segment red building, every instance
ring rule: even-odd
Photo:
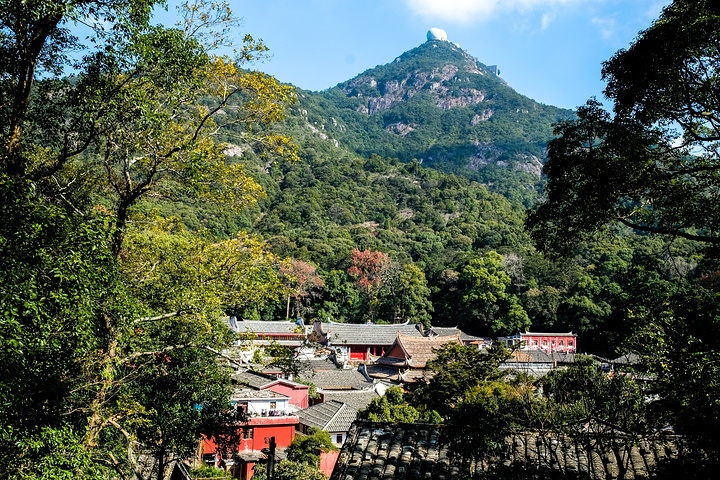
[[[309,386],[289,380],[277,378],[267,374],[250,370],[240,370],[233,375],[233,379],[237,382],[258,390],[269,390],[289,397],[289,404],[300,409],[308,408],[309,390]]]
[[[220,467],[227,467],[231,472],[234,478],[247,479],[252,478],[255,464],[265,457],[261,450],[269,447],[270,439],[274,437],[278,450],[288,447],[294,438],[296,428],[299,423],[299,417],[289,413],[289,397],[269,390],[257,390],[244,389],[236,391],[231,398],[237,408],[241,408],[248,413],[248,424],[237,426],[243,431],[243,439],[236,452],[230,457],[222,458],[213,442],[205,437],[202,441],[202,459],[207,464]]]
[[[569,333],[548,333],[526,332],[511,336],[497,339],[510,347],[517,346],[524,350],[539,350],[549,354],[554,352],[565,353],[577,353],[577,336],[571,332]]]

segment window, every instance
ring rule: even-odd
[[[564,341],[562,340],[559,341],[559,346],[564,346]]]
[[[341,444],[343,440],[343,435],[341,434],[337,434],[336,437],[336,443]]]
[[[270,409],[276,409],[277,405],[275,401],[271,401],[273,402],[270,402]]]
[[[543,346],[547,346],[548,343],[547,340],[543,340],[542,344]]]
[[[254,428],[252,427],[244,427],[242,431],[242,438],[245,439],[250,439],[254,438]]]
[[[534,340],[533,342],[533,346],[538,346],[538,340]]]
[[[568,342],[568,346],[572,347],[573,345],[573,340],[569,340]]]

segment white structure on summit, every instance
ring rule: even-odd
[[[427,39],[428,41],[435,40],[448,41],[447,34],[445,31],[439,28],[431,28],[427,33]]]

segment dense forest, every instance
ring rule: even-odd
[[[465,431],[467,416],[481,414],[530,429],[547,420],[596,415],[634,432],[671,427],[707,445],[718,445],[718,326],[720,298],[718,166],[719,111],[716,95],[720,46],[717,2],[675,0],[656,22],[602,66],[609,107],[593,99],[573,112],[539,104],[516,92],[491,70],[455,45],[434,39],[327,91],[308,93],[247,68],[268,48],[246,35],[232,57],[214,53],[240,26],[226,4],[195,1],[181,7],[182,22],[172,29],[152,24],[153,0],[63,1],[33,0],[0,5],[0,219],[0,476],[7,478],[129,478],[139,471],[139,446],[159,462],[158,479],[174,454],[189,458],[203,434],[222,447],[237,444],[243,413],[231,407],[230,359],[222,352],[235,340],[221,319],[227,314],[266,320],[300,316],[306,320],[458,326],[470,334],[495,337],[527,329],[578,333],[580,350],[609,357],[633,351],[650,386],[600,379],[590,360],[581,359],[576,369],[544,379],[545,401],[534,395],[540,385],[519,376],[506,383],[495,367],[507,352],[444,352],[433,366],[438,380],[411,394],[419,415],[435,421],[439,412],[462,440],[478,433]],[[498,429],[474,438],[492,451],[504,430]],[[78,20],[91,29],[86,45],[72,34]]]
[[[257,203],[241,212],[184,201],[161,201],[156,197],[142,203],[142,210],[180,219],[190,231],[206,230],[216,238],[226,238],[241,229],[262,236],[276,255],[291,259],[292,263],[285,284],[298,289],[282,302],[260,302],[231,313],[250,319],[277,319],[300,316],[307,320],[392,323],[408,321],[441,326],[457,326],[472,334],[494,337],[524,330],[576,332],[582,351],[611,356],[622,352],[621,341],[636,329],[628,315],[640,287],[681,278],[699,278],[714,271],[705,261],[702,244],[691,239],[668,239],[619,225],[597,242],[580,242],[569,256],[552,258],[537,252],[524,224],[527,209],[542,200],[545,181],[538,170],[545,158],[554,123],[575,119],[573,112],[542,105],[520,95],[473,57],[448,42],[430,41],[402,55],[392,64],[379,66],[324,92],[296,91],[298,98],[284,122],[271,128],[292,137],[298,147],[298,162],[276,161],[245,143],[233,124],[220,134],[229,144],[230,163],[240,165],[265,191]],[[361,255],[373,256],[372,272],[354,273]],[[413,128],[398,134],[399,124]]]

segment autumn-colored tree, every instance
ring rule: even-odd
[[[367,316],[370,321],[374,321],[379,303],[378,298],[379,289],[385,280],[385,277],[392,262],[391,261],[389,255],[378,251],[353,249],[351,256],[352,265],[347,271],[349,275],[353,278],[357,287],[362,291],[366,298],[368,305]]]
[[[291,308],[291,299],[293,300],[292,308],[294,315],[303,315],[310,311],[310,307],[306,304],[308,300],[319,295],[320,291],[324,285],[322,278],[317,274],[315,266],[299,260],[291,259],[289,263],[284,265],[280,268],[279,273],[287,290],[287,297],[286,318],[290,318]]]

